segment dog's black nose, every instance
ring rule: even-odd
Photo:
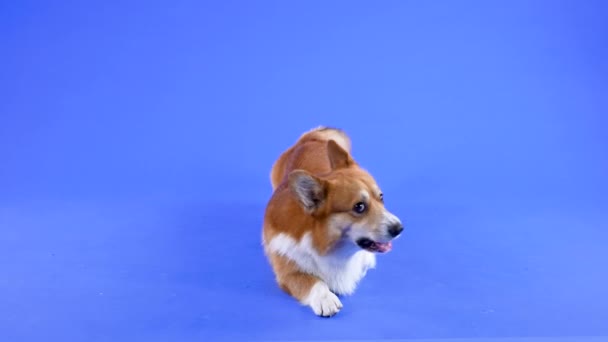
[[[392,237],[397,237],[403,230],[404,229],[402,224],[398,223],[397,224],[393,224],[393,225],[389,227],[388,232]]]

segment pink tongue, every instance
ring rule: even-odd
[[[391,250],[392,248],[392,241],[391,243],[390,241],[386,243],[382,243],[376,242],[376,244],[378,251],[382,252],[386,252]]]

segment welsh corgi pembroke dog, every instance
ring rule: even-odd
[[[343,130],[329,127],[318,127],[301,135],[294,145],[282,153],[272,166],[270,178],[273,191],[265,209],[262,236],[264,252],[270,263],[279,287],[302,304],[310,307],[317,316],[331,317],[341,310],[342,304],[337,295],[351,295],[368,270],[376,267],[376,254],[391,251],[392,241],[401,234],[404,228],[400,219],[385,208],[382,191],[370,173],[358,165],[351,155],[351,140]]]

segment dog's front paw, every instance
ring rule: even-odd
[[[309,305],[312,309],[315,314],[319,316],[328,317],[332,316],[338,313],[343,306],[341,302],[337,296],[329,290],[326,284],[318,281],[312,288],[308,296],[305,301],[305,304]]]

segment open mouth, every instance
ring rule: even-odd
[[[367,238],[362,238],[357,240],[357,245],[363,249],[372,252],[384,253],[390,251],[392,248],[392,242],[390,241],[385,243],[377,242]]]

